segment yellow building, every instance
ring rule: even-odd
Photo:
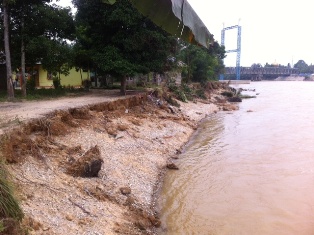
[[[39,64],[31,68],[26,68],[26,75],[28,80],[32,74],[36,77],[35,78],[36,87],[41,88],[52,88],[53,86],[53,78],[51,74],[48,71],[44,70],[41,64]],[[90,79],[90,72],[85,70],[80,72],[75,70],[77,69],[73,68],[72,68],[67,76],[62,74],[60,76],[60,81],[62,86],[69,86],[78,87],[82,85],[82,80],[89,79]],[[21,84],[21,74],[17,72],[16,76],[18,80],[19,84]]]
[[[89,79],[90,79],[90,75],[89,71],[77,71],[74,67],[70,70],[68,75],[65,75],[61,74],[60,77],[60,81],[62,86],[72,86],[77,87],[82,85],[82,80]],[[49,87],[53,86],[51,73],[49,75],[48,71],[44,70],[42,66],[38,64],[38,84],[36,79],[36,86],[41,87]]]

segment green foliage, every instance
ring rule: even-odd
[[[82,81],[82,85],[85,90],[89,90],[91,86],[91,81],[89,79],[85,79]]]
[[[183,102],[187,102],[188,100],[184,90],[184,87],[180,87],[176,84],[175,83],[174,81],[170,81],[167,85],[168,88],[170,92],[173,92],[176,98],[179,100]]]
[[[7,100],[7,92],[4,90],[0,90],[0,102],[3,102]]]
[[[313,66],[306,65],[308,64],[303,60],[299,60],[294,66],[294,68],[300,69],[299,70],[299,72],[302,73],[312,73],[314,72],[313,70]]]
[[[187,100],[191,100],[189,101],[193,100],[193,90],[187,85],[189,84],[183,83],[182,82],[181,88],[183,89],[183,93],[184,92],[187,99]]]
[[[71,94],[71,96],[75,95],[79,95],[86,92],[83,88],[74,88],[70,86],[67,87],[58,89],[51,88],[47,89],[41,88],[42,89],[29,90],[26,97],[23,97],[22,94],[21,90],[15,90],[15,97],[17,100],[26,98],[28,100],[38,100],[49,99],[64,96]],[[0,102],[4,102],[7,101],[7,95],[5,91],[0,91]],[[118,87],[114,88],[117,89]]]
[[[221,46],[215,41],[211,47],[207,49],[192,45],[186,45],[185,43],[181,43],[182,48],[178,55],[178,59],[184,62],[186,66],[183,68],[182,73],[183,81],[187,83],[192,81],[195,82],[205,82],[211,80],[217,80],[219,75],[224,68],[223,63],[223,59],[225,56],[225,51],[223,46]]]
[[[180,86],[182,86],[184,92],[187,93],[192,93],[192,89],[185,83],[184,83]]]
[[[134,75],[138,73],[146,74],[151,71],[154,72],[162,72],[169,68],[167,58],[172,53],[174,40],[163,31],[152,23],[149,19],[142,16],[132,5],[128,0],[119,0],[113,5],[109,5],[97,0],[91,0],[87,2],[83,0],[74,0],[73,2],[77,9],[77,16],[76,14],[79,47],[78,50],[76,63],[93,64],[98,74],[104,75],[109,74],[116,77],[121,78]]]
[[[180,107],[180,105],[177,101],[177,100],[173,98],[171,94],[169,94],[166,92],[165,91],[162,95],[162,96],[169,104],[174,106],[176,107]]]
[[[5,168],[4,162],[1,162],[0,165],[0,217],[3,218],[12,218],[18,221],[20,221],[23,217],[24,216],[22,210],[19,205],[13,194],[12,186],[9,182],[8,178],[8,174]]]
[[[188,100],[183,90],[179,89],[175,91],[175,94],[178,99],[179,100],[183,102],[187,102]]]
[[[171,92],[175,92],[179,90],[179,87],[173,82],[172,82],[168,84],[168,87]]]
[[[57,43],[66,43],[65,39],[72,40],[75,38],[75,31],[74,20],[71,14],[71,9],[58,6],[54,4],[49,4],[51,0],[31,0],[27,1],[21,0],[15,0],[14,3],[10,6],[11,26],[12,24],[11,35],[11,46],[12,62],[13,68],[17,68],[21,66],[20,62],[21,60],[21,43],[23,39],[25,45],[26,61],[28,64],[33,65],[38,61],[42,62],[43,59],[47,57],[54,57],[52,48],[50,44]]]
[[[58,89],[62,88],[60,79],[57,77],[53,77],[53,85],[55,89]]]
[[[105,3],[109,4],[113,4],[117,1],[115,0],[101,0]]]
[[[195,87],[194,88],[192,84],[190,85],[186,83],[182,83],[181,86],[177,86],[174,82],[168,84],[168,88],[170,92],[174,93],[175,97],[179,100],[185,102],[189,101],[193,101],[196,98],[207,99],[205,92],[205,88],[200,85]]]
[[[35,78],[36,77],[32,76],[28,79],[27,78],[26,84],[26,88],[28,91],[32,91],[36,89],[36,83]]]
[[[71,65],[70,67],[70,62],[72,55],[71,47],[66,43],[61,41],[46,41],[45,45],[46,47],[46,51],[47,55],[43,57],[41,61],[42,61],[43,68],[50,72],[54,74],[58,74],[59,80],[60,78],[60,74],[68,75]]]
[[[206,97],[204,89],[199,89],[195,91],[196,96],[200,98],[205,100],[206,99],[208,98]]]
[[[4,231],[6,229],[4,224],[2,219],[0,222],[0,233]]]
[[[37,90],[28,92],[27,96],[26,97],[27,100],[37,100],[48,99],[62,96],[66,95],[66,91],[63,89],[35,89]]]
[[[7,70],[10,73],[11,68],[22,68],[22,71],[25,71],[25,64],[32,65],[39,62],[47,61],[47,58],[52,58],[57,57],[59,62],[60,58],[50,51],[51,48],[43,44],[36,44],[39,42],[45,40],[50,42],[61,43],[59,42],[66,43],[66,39],[71,40],[75,38],[74,34],[75,30],[73,17],[72,17],[70,8],[63,8],[51,3],[51,0],[11,0],[0,2],[1,9],[5,9],[5,16],[10,16],[10,24],[6,23],[10,33],[10,37],[4,37],[6,38],[10,38],[10,53],[5,56],[13,62],[10,64],[6,62]],[[58,63],[50,72],[55,70],[63,74]],[[12,99],[13,93],[13,89],[12,92],[9,85],[8,88],[9,95]],[[25,86],[22,86],[23,94],[26,95]],[[0,32],[3,39],[3,26]],[[9,44],[8,40],[5,40],[5,45]],[[8,7],[8,3],[11,5]],[[8,17],[4,17],[6,20]],[[66,54],[61,51],[61,53]],[[49,66],[51,67],[51,62]]]

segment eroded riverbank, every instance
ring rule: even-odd
[[[24,223],[30,230],[31,234],[92,234],[153,234],[156,226],[160,226],[159,216],[154,206],[154,193],[159,181],[161,172],[165,170],[168,164],[174,161],[171,157],[176,155],[180,151],[180,147],[187,142],[190,136],[197,127],[199,121],[222,106],[227,110],[228,105],[230,110],[236,108],[226,104],[219,88],[211,92],[211,97],[206,101],[181,103],[180,108],[156,103],[157,97],[145,94],[141,94],[109,102],[95,103],[86,106],[63,108],[41,118],[26,122],[13,131],[7,132],[4,139],[6,144],[2,150],[7,159],[11,163],[8,167],[13,177],[25,216]],[[81,161],[89,156],[102,162],[101,168],[96,177],[82,177],[74,166],[83,165],[81,171],[85,172],[91,168],[93,162]]]

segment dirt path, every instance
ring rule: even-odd
[[[0,103],[0,135],[9,127],[11,127],[21,122],[35,118],[43,117],[47,114],[55,110],[66,109],[88,105],[92,104],[105,102],[120,99],[126,97],[120,95],[119,90],[92,90],[89,92],[82,96],[63,97],[49,100],[33,101],[7,102]],[[127,96],[135,94],[133,92],[129,92]]]

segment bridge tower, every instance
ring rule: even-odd
[[[234,26],[226,27],[222,29],[221,34],[221,45],[225,46],[225,32],[226,30],[237,29],[237,49],[229,50],[226,51],[226,53],[230,53],[235,52],[237,53],[236,60],[236,79],[239,80],[240,80],[240,68],[241,50],[241,26],[237,25]],[[222,80],[224,79],[224,75],[222,73],[220,76],[220,80]]]

